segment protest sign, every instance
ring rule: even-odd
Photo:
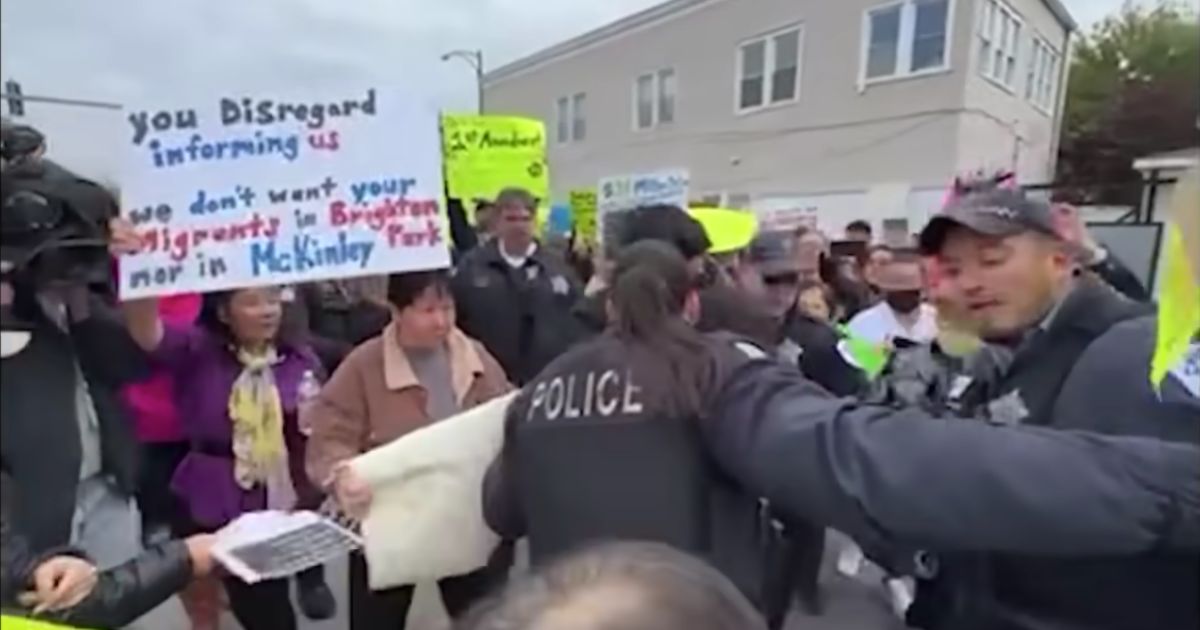
[[[671,204],[685,209],[688,205],[689,173],[684,170],[669,170],[652,173],[618,176],[601,179],[598,186],[598,209],[601,215],[613,211],[627,210],[641,205],[662,204]]]
[[[442,120],[442,142],[448,191],[451,197],[461,199],[467,204],[476,199],[493,200],[504,187],[519,187],[528,190],[544,207],[548,204],[549,186],[544,125],[541,121],[518,117],[466,115],[443,115]]]
[[[710,242],[709,253],[716,254],[732,253],[747,248],[758,233],[759,223],[756,215],[748,211],[723,208],[692,208],[687,212],[703,226]]]
[[[613,226],[609,218],[612,214],[645,205],[664,204],[674,205],[684,209],[688,208],[689,175],[686,170],[678,169],[649,173],[609,177],[600,180],[598,187],[597,207],[602,227],[601,239],[607,238],[606,234],[612,230]]]
[[[281,284],[449,266],[447,234],[438,200],[442,197],[436,113],[418,101],[371,89],[323,91],[292,99],[256,94],[224,96],[165,107],[134,106],[127,111],[129,140],[123,147],[122,207],[143,241],[139,252],[120,259],[121,295],[126,298]]]
[[[1193,167],[1176,185],[1172,199],[1170,219],[1167,229],[1167,248],[1164,265],[1164,274],[1159,297],[1155,350],[1152,357],[1151,382],[1159,389],[1168,373],[1174,372],[1192,390],[1191,378],[1200,378],[1200,366],[1194,343],[1200,332],[1200,211],[1194,201],[1200,196],[1200,167]]]
[[[569,201],[573,214],[576,238],[579,242],[594,243],[596,239],[597,229],[597,197],[595,189],[581,189],[569,191]]]

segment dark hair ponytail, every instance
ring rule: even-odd
[[[636,243],[624,249],[618,257],[609,296],[615,315],[613,330],[615,336],[626,344],[630,363],[646,393],[650,406],[656,411],[672,415],[698,413],[703,405],[703,396],[710,383],[710,365],[703,337],[683,319],[683,311],[694,284],[686,261],[676,249],[665,243],[647,240]]]

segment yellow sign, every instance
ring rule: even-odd
[[[1156,347],[1151,366],[1151,381],[1158,388],[1169,372],[1182,362],[1194,338],[1200,331],[1200,167],[1195,167],[1186,176],[1181,177],[1173,192],[1170,222],[1167,227],[1164,272],[1159,298]]]
[[[597,195],[595,189],[581,189],[570,191],[569,196],[569,201],[573,214],[576,238],[578,242],[589,243],[595,243],[597,234]]]
[[[469,208],[476,199],[493,200],[502,189],[508,187],[524,188],[539,200],[539,206],[548,206],[549,186],[544,125],[541,121],[517,117],[465,115],[442,115],[443,153],[447,186],[451,197],[461,199]]]
[[[757,217],[752,212],[722,208],[694,207],[689,210],[690,215],[703,226],[711,244],[709,252],[713,254],[731,253],[748,247],[758,231]]]

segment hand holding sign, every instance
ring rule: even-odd
[[[110,238],[109,251],[112,256],[117,257],[137,254],[140,250],[142,245],[141,238],[132,222],[122,217],[118,217],[110,220],[109,225]]]

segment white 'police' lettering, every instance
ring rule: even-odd
[[[562,418],[569,419],[586,418],[594,416],[610,417],[618,413],[622,415],[640,414],[644,409],[641,399],[642,388],[634,383],[628,370],[623,374],[611,369],[601,372],[590,372],[557,376],[547,381],[540,382],[534,387],[526,420],[531,420],[537,417],[551,422]]]

